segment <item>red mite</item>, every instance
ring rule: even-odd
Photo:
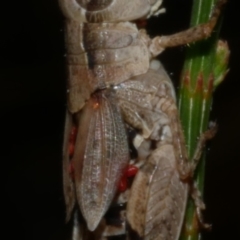
[[[128,165],[128,166],[125,171],[120,181],[118,188],[118,192],[122,192],[126,191],[126,190],[128,186],[128,178],[133,177],[137,174],[138,170],[138,168],[136,166],[132,165]]]
[[[69,139],[69,157],[72,158],[74,153],[75,142],[76,140],[77,128],[75,127],[73,127],[70,134]]]
[[[77,132],[77,128],[75,127],[73,127],[70,134],[69,139],[69,158],[71,159],[73,157],[75,145],[76,138]],[[73,181],[74,179],[74,168],[73,163],[74,162],[70,161],[69,166],[69,170],[68,170],[70,175]]]

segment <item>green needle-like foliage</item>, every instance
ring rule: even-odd
[[[221,19],[210,38],[190,45],[187,50],[185,63],[182,74],[179,96],[179,109],[187,146],[190,158],[191,158],[195,150],[198,138],[208,127],[209,119],[209,114],[212,102],[212,94],[214,89],[224,78],[227,72],[227,68],[229,53],[227,44],[221,41],[218,41],[218,35]],[[185,221],[180,239],[183,240],[192,240],[201,239],[200,231],[195,212],[195,207],[192,200],[189,200]],[[194,0],[192,10],[191,27],[208,21],[212,8],[217,0]],[[204,176],[204,161],[202,160],[198,167],[195,175],[195,179],[200,190],[203,190]]]

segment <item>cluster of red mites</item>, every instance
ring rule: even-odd
[[[128,166],[125,170],[119,184],[118,188],[118,192],[125,192],[128,187],[129,183],[128,179],[133,177],[137,174],[138,170],[138,169],[136,166],[132,165],[128,165]],[[77,128],[73,126],[69,137],[69,150],[68,148],[69,153],[69,157],[70,159],[73,157],[74,153],[75,144],[77,132]],[[70,161],[69,168],[69,173],[71,176],[73,180],[74,178],[74,167],[72,161]]]
[[[128,165],[128,166],[124,172],[124,173],[121,179],[118,187],[118,191],[121,192],[125,192],[128,187],[128,178],[134,177],[137,173],[138,171],[138,167],[137,167],[133,165]]]

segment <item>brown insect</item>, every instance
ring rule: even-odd
[[[63,173],[64,177],[64,191],[68,221],[74,211],[74,222],[73,239],[106,239],[112,236],[122,236],[126,239],[169,239],[178,240],[182,224],[188,196],[190,189],[196,204],[198,216],[201,222],[201,211],[204,207],[197,190],[191,182],[194,170],[202,148],[206,140],[214,135],[215,129],[210,130],[201,136],[195,155],[194,164],[189,163],[182,130],[175,101],[174,89],[168,76],[160,63],[151,60],[166,48],[186,44],[208,37],[216,23],[222,6],[227,0],[219,0],[214,8],[209,22],[173,35],[150,38],[144,30],[138,30],[137,26],[130,21],[159,14],[162,0],[59,0],[63,12],[66,18],[66,37],[68,72],[68,107],[66,119],[64,149]],[[120,191],[119,185],[126,174],[129,184]],[[136,150],[136,156],[129,157],[129,141]],[[135,177],[128,173],[130,169],[129,165],[139,169]],[[130,129],[134,133],[132,139],[129,133]]]

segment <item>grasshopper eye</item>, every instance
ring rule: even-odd
[[[89,11],[95,11],[102,10],[109,6],[114,0],[76,0],[76,1],[80,6]]]

